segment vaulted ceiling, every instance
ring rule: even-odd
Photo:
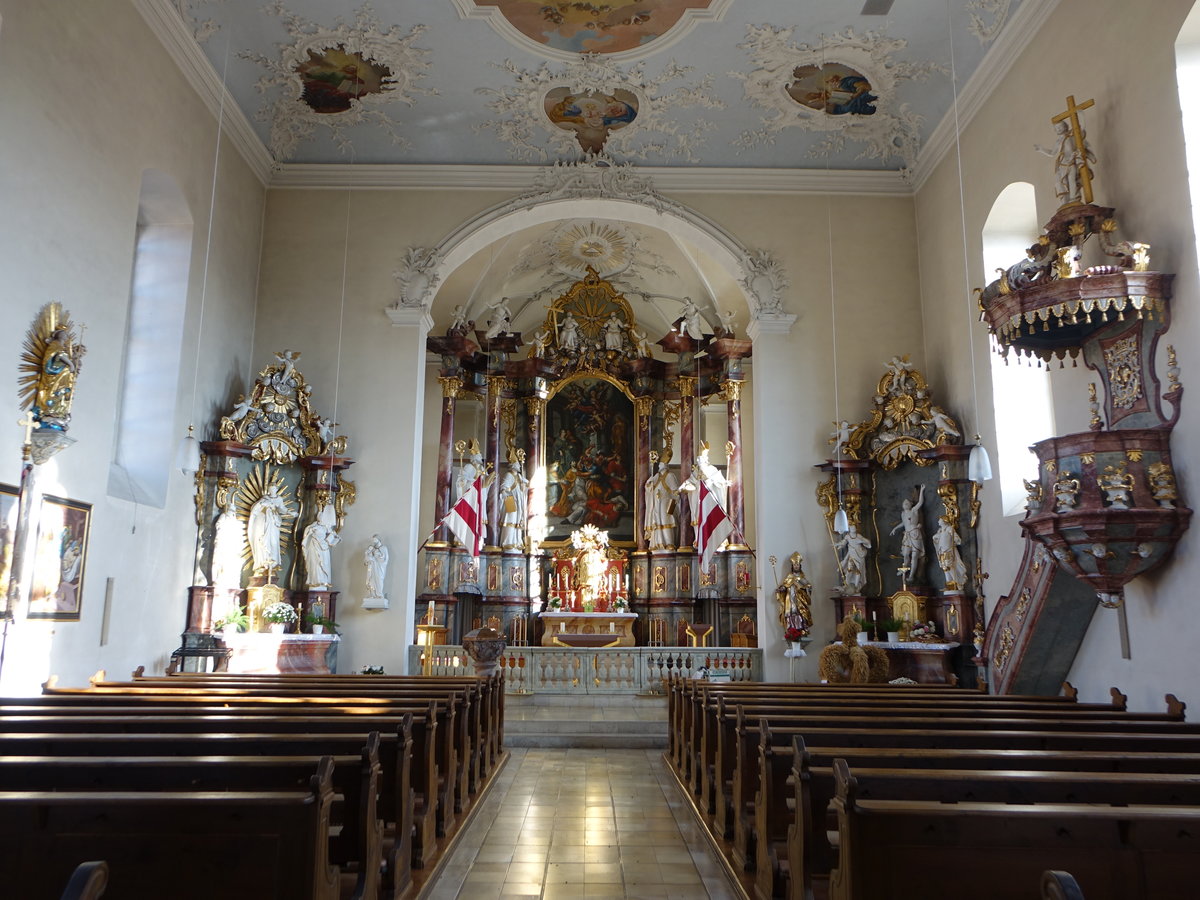
[[[137,0],[175,19],[277,164],[544,164],[597,152],[644,166],[901,171],[915,167],[934,130],[952,114],[956,97],[989,56],[1003,56],[1006,35],[1021,28],[1025,0],[491,0]]]

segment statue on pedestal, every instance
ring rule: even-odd
[[[303,534],[302,543],[306,575],[306,585],[309,589],[328,590],[331,586],[331,548],[341,540],[335,528],[335,516],[333,504],[328,502],[319,512],[315,521],[308,525]]]
[[[649,549],[654,550],[674,549],[676,545],[676,522],[675,511],[679,486],[674,474],[668,470],[668,458],[657,458],[657,470],[645,483],[645,531]],[[657,454],[651,454],[653,460]]]
[[[909,499],[904,500],[899,522],[888,534],[895,534],[898,530],[903,529],[901,548],[901,565],[906,566],[914,581],[919,578],[926,556],[924,541],[925,534],[920,512],[923,503],[924,485],[920,485],[916,503]]]
[[[811,593],[812,585],[803,572],[803,557],[797,550],[788,558],[790,570],[781,581],[775,591],[776,599],[779,609],[780,626],[787,626],[789,619],[799,618],[803,620],[802,630],[806,632],[810,629],[813,623],[811,608]]]
[[[501,512],[499,537],[501,549],[523,551],[525,547],[525,533],[527,521],[527,502],[528,482],[523,473],[525,454],[523,450],[518,450],[510,458],[510,467],[501,480],[499,488],[499,503]]]
[[[488,308],[494,310],[496,316],[489,321],[489,326],[484,335],[486,339],[491,339],[509,332],[511,327],[511,311],[508,305],[508,297],[504,297],[492,304],[488,304]]]
[[[245,527],[236,514],[236,494],[230,491],[225,505],[216,521],[211,570],[211,585],[218,590],[239,590],[241,586],[241,577],[246,540]]]
[[[939,528],[934,535],[933,542],[939,565],[944,574],[946,591],[962,591],[966,584],[966,567],[958,548],[961,544],[961,538],[947,517],[943,516],[940,520]]]
[[[844,551],[840,556],[842,575],[842,592],[849,595],[861,595],[866,583],[866,556],[872,545],[869,539],[858,532],[856,527],[851,523],[847,532],[834,546],[835,552]]]
[[[251,548],[254,571],[269,577],[280,568],[282,560],[280,541],[283,519],[289,512],[281,494],[280,484],[273,482],[268,485],[263,494],[251,507],[247,523],[247,533]]]
[[[384,592],[384,584],[389,557],[389,552],[378,534],[374,534],[365,550],[363,560],[366,570],[366,591],[367,599],[381,600],[386,599]]]

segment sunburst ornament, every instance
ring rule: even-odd
[[[554,267],[563,273],[576,277],[583,277],[588,266],[592,267],[604,279],[628,269],[631,263],[631,249],[633,242],[626,228],[610,223],[590,221],[571,225],[556,235],[554,249]]]
[[[38,428],[65,432],[69,426],[76,380],[86,348],[76,335],[69,313],[57,302],[44,304],[26,336],[19,370],[18,392],[21,406],[31,411]]]
[[[255,574],[266,574],[269,578],[278,572],[282,564],[282,550],[283,536],[290,533],[290,527],[296,516],[296,509],[288,501],[288,487],[278,469],[273,469],[269,463],[251,470],[237,492],[237,516],[247,523],[247,541],[243,555],[250,561]]]

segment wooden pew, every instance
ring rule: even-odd
[[[328,860],[330,814],[334,798],[330,760],[322,760],[306,791],[268,792],[0,792],[0,866],[8,895],[23,900],[54,900],[81,858],[100,855],[110,866],[109,889],[113,897],[170,897],[174,900],[209,900],[216,895],[231,899],[276,897],[294,900],[338,900],[340,872]]]
[[[233,791],[249,792],[306,790],[320,759],[309,756],[169,757],[137,756],[107,757],[0,757],[0,791],[136,792]],[[355,884],[345,895],[352,900],[380,897],[380,872],[385,861],[382,850],[382,823],[377,814],[380,774],[378,733],[371,734],[359,755],[332,756],[332,788],[342,801],[334,804],[332,824],[337,832],[330,844],[330,862],[345,872],[349,868],[356,873]]]
[[[328,734],[217,733],[209,732],[163,734],[97,733],[0,733],[0,756],[103,757],[135,756],[166,757],[259,756],[271,757],[290,756],[352,755],[360,752],[365,741],[362,733]],[[380,733],[379,758],[381,766],[378,818],[394,828],[394,838],[386,849],[385,894],[399,897],[411,886],[412,868],[428,865],[438,847],[431,828],[420,829],[414,815],[414,793],[410,784],[412,725],[404,722],[394,733]]]
[[[1069,752],[1002,755],[1000,751],[936,751],[915,759],[917,766],[906,766],[907,759],[888,751],[871,758],[859,755],[851,769],[870,787],[859,792],[863,799],[917,799],[950,802],[980,801],[1014,803],[1075,802],[1200,806],[1200,753],[1167,759],[1123,757],[1100,753],[1093,757]],[[836,860],[836,850],[828,843],[826,814],[836,790],[833,758],[828,750],[808,750],[799,736],[794,737],[792,748],[781,748],[765,726],[760,727],[759,784],[755,805],[757,845],[756,894],[760,896],[810,897],[813,878],[827,877]],[[1114,772],[1120,758],[1126,771]],[[792,802],[787,803],[790,781]],[[793,889],[784,890],[789,878]]]
[[[414,815],[417,829],[416,848],[434,847],[434,835],[443,835],[454,825],[456,787],[463,779],[455,744],[455,720],[453,707],[440,707],[436,701],[392,702],[383,716],[363,715],[354,714],[351,706],[357,698],[338,698],[345,705],[339,717],[335,703],[328,706],[334,712],[309,716],[280,714],[280,704],[272,704],[262,695],[261,712],[256,715],[238,705],[240,697],[223,693],[208,699],[230,702],[230,710],[222,716],[204,718],[203,728],[209,730],[222,727],[232,731],[344,731],[353,728],[364,734],[369,730],[390,731],[407,715],[412,717],[414,732],[413,754],[417,765],[413,767]],[[100,730],[154,731],[151,717],[137,714],[123,717],[107,716],[108,724],[94,727]],[[29,716],[6,716],[0,723],[0,728],[54,731],[49,725],[40,729]],[[187,721],[190,715],[184,710],[174,723],[164,720],[162,727],[168,730],[195,730]],[[65,714],[79,720],[74,724],[63,724],[63,729],[88,730],[87,715]],[[173,693],[186,707],[196,702],[197,695],[184,689]],[[300,711],[305,705],[305,698],[296,698],[294,706]],[[269,718],[269,725],[262,725],[263,718]],[[135,696],[115,692],[114,696]],[[160,696],[147,692],[141,696]],[[424,851],[419,859],[428,858]]]
[[[414,704],[426,705],[434,700],[447,720],[439,724],[438,738],[441,785],[438,807],[438,828],[443,832],[453,825],[454,814],[462,811],[473,783],[478,785],[482,771],[473,748],[479,748],[478,732],[473,739],[471,729],[471,706],[466,687],[423,690],[407,695],[387,690],[350,695],[335,687],[318,688],[296,683],[291,685],[205,689],[202,694],[215,700],[231,700],[244,697],[271,698],[281,703],[292,697],[296,703],[326,699],[331,706],[382,703],[401,710]],[[182,702],[194,702],[197,691],[186,686],[147,686],[130,683],[102,683],[89,688],[61,688],[49,680],[43,688],[45,696],[65,697],[72,696],[92,698],[108,694],[119,696],[167,696],[186,699]]]
[[[989,720],[948,715],[924,728],[897,727],[910,724],[887,719],[863,718],[843,727],[784,726],[776,719],[770,720],[770,729],[790,748],[793,736],[801,735],[809,746],[836,745],[883,748],[920,747],[1012,749],[1017,750],[1057,749],[1200,752],[1200,734],[1173,730],[1185,727],[1178,724],[1146,724],[1145,730],[1122,733],[1078,730],[1070,721],[1060,728],[1055,722],[1040,721],[1027,723],[1024,728],[1012,727],[997,730]],[[760,740],[759,723],[748,723],[742,718],[736,724],[736,760],[731,790],[728,798],[733,837],[733,856],[736,865],[748,869],[754,866],[756,858],[754,797],[759,790],[757,757]]]
[[[916,800],[862,800],[863,786],[843,762],[834,764],[838,790],[833,803],[838,816],[839,862],[830,879],[830,900],[875,900],[882,897],[960,898],[966,892],[978,900],[997,900],[1013,896],[1012,884],[1033,884],[1043,870],[1060,866],[1070,871],[1090,900],[1126,900],[1143,897],[1159,900],[1186,900],[1195,896],[1195,866],[1200,850],[1200,808],[1149,806],[1110,807],[1079,804],[1037,804],[1024,806],[977,802],[949,804]]]

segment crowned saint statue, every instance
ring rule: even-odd
[[[282,561],[280,542],[283,518],[289,513],[278,483],[270,483],[262,495],[251,507],[247,523],[247,529],[255,573],[262,573],[269,578],[280,568]]]

